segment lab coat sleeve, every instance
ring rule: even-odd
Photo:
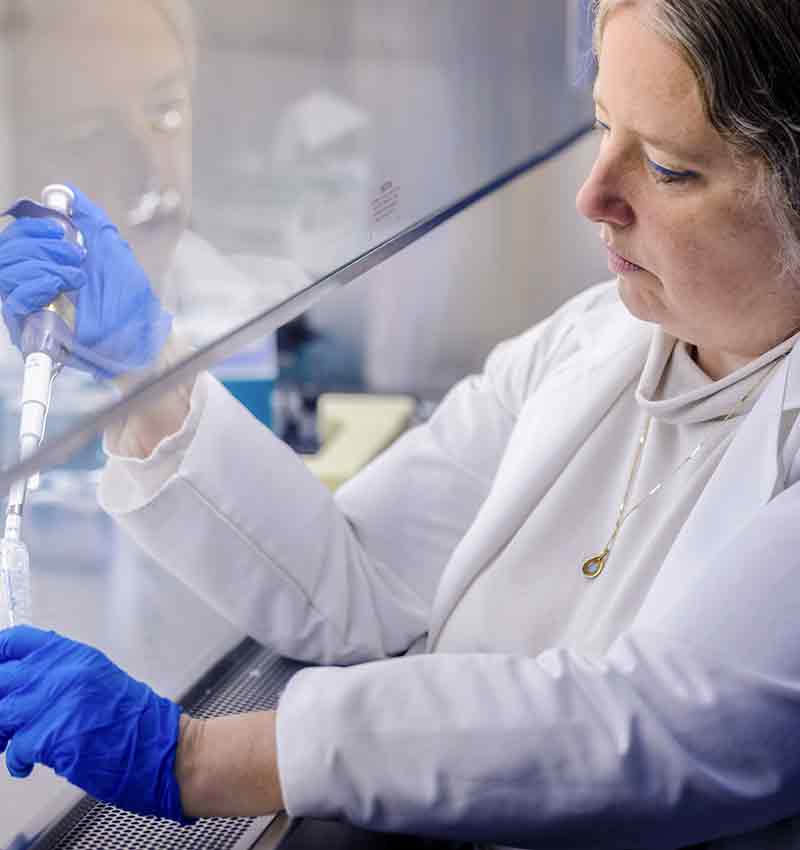
[[[566,330],[564,321],[551,321],[500,347],[489,358],[484,372],[460,382],[447,396],[430,421],[406,434],[334,498],[309,472],[293,452],[258,422],[210,376],[203,376],[192,399],[192,415],[197,421],[161,446],[144,462],[112,456],[101,480],[101,503],[148,553],[236,624],[283,655],[318,663],[351,663],[401,654],[425,635],[435,588],[452,550],[466,531],[488,491],[528,385],[544,372]]]
[[[782,492],[686,589],[686,600],[656,621],[633,625],[603,656],[591,657],[558,647],[535,656],[444,654],[379,661],[346,669],[306,669],[293,677],[278,708],[278,760],[284,798],[291,815],[339,818],[373,829],[534,847],[613,848],[677,848],[719,835],[743,833],[798,812],[800,777],[800,584],[797,580],[797,553],[800,549],[800,488]]]
[[[425,629],[427,602],[390,566],[371,559],[329,492],[307,471],[303,463],[211,377],[205,374],[202,379],[205,398],[194,431],[180,433],[184,446],[166,456],[157,448],[150,464],[111,457],[101,479],[100,503],[154,559],[194,590],[205,601],[245,631],[287,656],[318,663],[345,663],[400,653]],[[124,486],[132,478],[139,486]]]
[[[468,527],[490,487],[493,472],[515,418],[498,400],[493,373],[503,373],[499,352],[484,375],[468,379],[452,391],[429,423],[406,434],[335,499],[309,472],[292,451],[259,423],[208,375],[198,389],[206,394],[194,433],[181,433],[177,453],[157,448],[149,462],[111,457],[101,482],[101,503],[147,552],[233,622],[282,654],[317,663],[350,663],[402,653],[425,634],[436,583],[452,550]]]

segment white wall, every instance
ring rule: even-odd
[[[343,312],[367,304],[364,338],[366,378],[371,389],[381,391],[410,391],[427,398],[437,398],[458,378],[478,369],[495,343],[531,326],[572,295],[591,284],[610,277],[597,226],[580,218],[574,207],[575,195],[592,163],[597,140],[591,135],[554,159],[461,214],[330,299]]]

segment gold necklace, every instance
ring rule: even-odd
[[[643,503],[662,489],[684,466],[695,458],[705,448],[706,440],[699,442],[685,458],[665,477],[632,506],[626,510],[627,505],[639,468],[645,444],[648,438],[652,417],[647,415],[642,433],[639,438],[634,460],[630,471],[624,497],[619,509],[614,529],[604,549],[598,554],[584,561],[581,568],[582,574],[588,579],[597,579],[604,569],[623,524]],[[786,355],[784,353],[776,362],[735,404],[722,421],[721,425],[731,419],[739,409],[765,382],[773,373]]]

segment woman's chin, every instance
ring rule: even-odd
[[[661,312],[659,308],[660,302],[647,287],[641,279],[644,275],[639,271],[635,275],[619,274],[617,278],[618,293],[623,304],[631,315],[640,320],[650,322],[658,322]]]

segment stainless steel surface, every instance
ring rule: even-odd
[[[191,827],[181,827],[176,824],[155,819],[147,819],[106,807],[85,803],[68,819],[66,833],[30,846],[32,850],[150,850],[199,850],[204,847],[219,850],[248,850],[272,823],[272,817],[253,819],[207,819]]]
[[[253,844],[251,850],[275,850],[280,847],[286,838],[296,826],[296,822],[289,818],[284,811],[276,815],[274,819],[255,844]]]

